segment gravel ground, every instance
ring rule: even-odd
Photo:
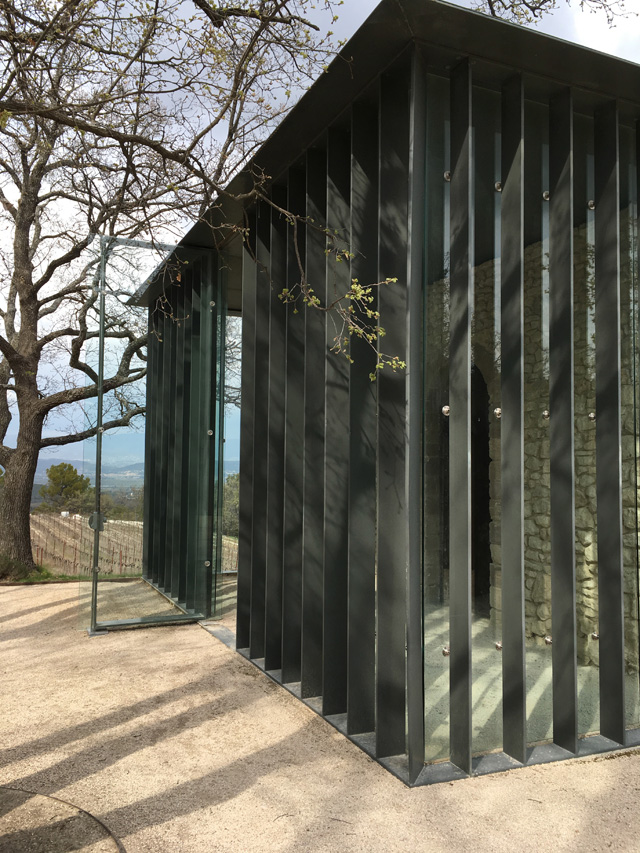
[[[312,712],[197,625],[118,632],[91,639],[80,629],[78,584],[0,588],[0,784],[59,798],[96,816],[119,837],[128,853],[247,851],[408,851],[536,851],[640,851],[640,754],[634,752],[531,768],[414,790],[407,789]]]

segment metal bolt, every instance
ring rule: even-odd
[[[591,639],[595,640],[599,640],[599,633],[595,631],[591,633]]]
[[[207,561],[204,562],[205,567],[209,567],[211,566],[211,562],[207,560]]]
[[[494,414],[497,419],[500,419],[501,417],[502,412],[501,408],[498,408],[494,409]]]
[[[501,641],[496,641],[495,646],[496,650],[498,651],[502,651],[503,646]]]
[[[451,180],[451,172],[449,171],[445,171],[444,174],[444,179],[446,182],[450,182]]]
[[[210,301],[210,307],[215,307],[215,301]]]
[[[594,421],[596,420],[596,416],[595,412],[590,412],[588,416],[588,417],[590,421]]]
[[[213,436],[214,433],[213,430],[208,430],[207,432],[208,436]]]
[[[497,181],[494,185],[496,192],[502,192],[502,183],[499,181]]]
[[[450,413],[450,405],[446,405],[442,407],[442,413],[445,417],[449,417]]]
[[[442,648],[442,654],[445,658],[446,657],[450,656],[450,647],[447,645]]]
[[[596,207],[595,202],[594,200],[589,200],[587,206],[589,210],[595,210]]]
[[[543,419],[548,420],[550,417],[550,413],[548,410],[544,410],[542,413],[542,415]]]
[[[549,201],[550,199],[550,195],[549,191],[544,191],[542,194],[542,199],[545,201]]]
[[[544,641],[546,645],[552,645],[552,637],[548,635],[544,637]]]

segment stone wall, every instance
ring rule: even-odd
[[[543,415],[549,408],[548,288],[543,247],[538,243],[525,250],[525,342],[524,446],[525,460],[525,606],[526,634],[530,641],[541,644],[552,634],[551,618],[549,420]],[[581,664],[598,664],[598,641],[590,636],[598,631],[598,590],[595,446],[596,423],[588,416],[595,411],[595,348],[593,323],[594,289],[593,253],[587,243],[585,226],[574,232],[574,323],[576,578],[578,659]],[[489,393],[490,465],[491,620],[498,631],[501,623],[501,558],[500,529],[501,495],[500,422],[493,411],[500,406],[500,353],[496,339],[494,261],[475,268],[475,303],[473,337],[473,362],[486,381]],[[636,541],[637,489],[636,482],[631,275],[627,268],[622,275],[622,431],[626,642],[628,669],[638,669],[638,593]],[[446,428],[429,422],[429,413],[441,418],[437,387],[446,388],[445,366],[427,362],[427,395],[425,512],[427,517],[425,547],[427,596],[434,595],[438,580],[436,567],[446,558],[446,531],[437,516],[437,502],[445,496],[446,472],[438,474],[437,457],[447,441]],[[444,281],[432,284],[427,303],[427,353],[437,361],[448,343],[447,301]]]

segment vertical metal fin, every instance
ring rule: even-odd
[[[470,61],[466,59],[451,71],[451,180],[450,203],[451,208],[450,289],[450,637],[450,677],[451,761],[465,772],[471,773],[471,442],[471,314],[473,303],[473,216],[472,79]]]
[[[369,375],[375,371],[376,357],[368,342],[354,335],[351,342],[351,355],[349,401],[349,557],[348,676],[347,729],[349,733],[372,732],[375,727],[375,614],[377,410],[377,383],[370,382]],[[355,103],[352,108],[351,137],[351,227],[353,254],[351,276],[364,285],[377,281],[378,238],[377,231],[378,184],[378,110],[367,101]],[[378,295],[375,288],[370,292],[374,300],[370,307],[377,311]]]
[[[327,715],[347,712],[347,707],[348,496],[349,434],[349,363],[343,354],[333,351],[338,343],[334,337],[342,331],[332,318],[326,323],[325,446],[324,544],[323,611],[323,713]],[[350,250],[349,198],[350,194],[350,138],[344,131],[330,128],[327,140],[327,227],[336,236],[326,257],[326,271],[327,305],[344,296],[350,289],[350,262],[345,253]],[[348,350],[348,343],[341,343]]]
[[[303,698],[319,696],[322,692],[323,566],[325,410],[325,314],[308,308],[305,313],[305,418],[303,554],[303,596],[301,694]],[[307,215],[313,223],[306,228],[306,276],[309,285],[324,304],[326,299],[325,262],[326,237],[319,228],[326,220],[326,151],[319,149],[310,149],[307,153]]]
[[[523,356],[524,314],[523,300],[524,272],[524,93],[522,77],[518,75],[505,83],[502,94],[501,296],[501,480],[502,579],[503,683],[503,751],[524,764],[526,757],[526,698],[524,622],[524,493],[523,489],[524,443],[523,415],[524,407],[524,360]]]
[[[143,513],[143,552],[142,556],[143,576],[152,581],[153,547],[153,532],[152,525],[154,517],[153,503],[155,495],[156,452],[155,445],[155,418],[158,383],[157,378],[157,352],[156,313],[152,305],[148,310],[147,376],[146,387],[145,448],[145,467]]]
[[[192,326],[192,277],[190,271],[182,274],[182,282],[181,286],[184,294],[184,304],[183,369],[184,392],[182,418],[182,426],[183,442],[180,461],[182,466],[182,475],[184,479],[184,488],[182,493],[180,551],[181,557],[181,573],[177,595],[180,606],[186,606],[188,580],[190,576],[189,552],[190,509],[193,509],[191,493],[191,484],[188,477],[189,467],[191,436],[190,432],[191,416],[191,399],[193,391],[191,384]]]
[[[286,220],[273,208],[271,214],[269,314],[268,399],[268,471],[266,517],[266,600],[265,637],[265,670],[280,669],[282,660],[282,599],[284,487],[285,413],[286,340],[286,310],[279,296],[285,286],[286,266]],[[279,207],[286,208],[286,187],[273,187],[273,200]]]
[[[284,452],[285,475],[283,564],[282,683],[300,682],[301,662],[303,483],[304,467],[304,312],[298,302],[287,305],[286,334],[286,434]],[[304,262],[305,237],[304,224],[288,223],[286,235],[287,241],[286,286],[291,291],[300,280],[302,271],[300,267]],[[299,168],[289,169],[287,209],[297,216],[305,216],[305,172]]]
[[[620,217],[619,117],[616,102],[611,102],[595,113],[595,313],[596,339],[596,464],[598,559],[600,710],[601,734],[621,744],[625,743],[625,673],[623,539],[622,510],[621,410]]]
[[[383,450],[378,457],[378,511],[376,727],[376,746],[378,758],[406,753],[406,613],[409,548],[408,509],[406,503],[406,376],[404,370],[394,372],[387,366],[378,375],[378,444]],[[404,60],[400,66],[382,75],[380,82],[379,219],[378,225],[379,255],[378,281],[397,277],[397,282],[379,289],[380,323],[387,333],[381,344],[386,352],[407,363],[407,273],[410,128],[409,111],[410,68]]]
[[[268,377],[265,368],[268,363],[269,341],[269,311],[270,293],[269,270],[270,206],[265,202],[260,202],[257,211],[256,236],[256,276],[255,341],[255,381],[253,449],[252,534],[252,568],[250,658],[264,658],[265,640],[265,590],[266,556],[267,468],[268,394]]]
[[[200,395],[202,365],[201,338],[202,308],[201,303],[201,269],[196,260],[189,260],[190,273],[188,277],[191,285],[191,305],[190,326],[191,348],[190,377],[191,389],[190,400],[189,435],[189,472],[188,476],[189,500],[186,585],[186,608],[193,611],[196,607],[197,583],[199,557],[198,538],[200,504],[202,432]]]
[[[174,422],[174,443],[173,456],[168,460],[172,475],[172,496],[173,512],[172,527],[170,532],[172,557],[171,576],[171,596],[178,599],[181,577],[184,573],[183,560],[184,551],[181,546],[183,526],[183,472],[182,459],[184,440],[183,426],[184,406],[184,295],[182,287],[176,287],[174,298],[174,335],[173,340],[175,379],[174,406],[173,414]]]
[[[255,230],[252,229],[242,253],[242,349],[241,396],[243,403],[241,411],[240,442],[239,527],[236,634],[236,645],[238,649],[248,648],[250,641],[252,554],[252,534],[253,452],[255,373],[255,335],[256,266],[252,255],[255,251]],[[247,217],[255,219],[255,212],[250,212]]]
[[[553,734],[555,743],[572,752],[577,751],[577,704],[575,511],[573,295],[574,291],[573,206],[573,101],[571,91],[567,89],[550,102],[549,148],[550,168],[549,334],[550,366],[550,483],[553,670]]]
[[[407,744],[410,783],[415,782],[424,765],[425,743],[424,708],[424,643],[423,608],[422,520],[424,376],[423,371],[423,292],[425,277],[425,206],[424,197],[426,181],[426,67],[419,50],[414,47],[411,76],[409,184],[407,260],[408,268],[407,330],[407,386],[408,406],[407,419],[408,439],[405,481],[408,530],[407,631]]]

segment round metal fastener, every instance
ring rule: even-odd
[[[596,205],[594,200],[589,200],[587,206],[589,210],[595,210],[596,206]]]
[[[599,633],[596,631],[595,631],[591,633],[590,637],[594,640],[599,640]]]
[[[495,646],[496,650],[498,651],[502,651],[503,646],[501,641],[496,641]]]
[[[500,419],[502,414],[502,412],[501,408],[498,408],[494,409],[494,414],[497,419]]]
[[[445,181],[448,182],[452,181],[451,180],[451,172],[449,171],[445,171],[443,176]]]
[[[542,413],[542,415],[543,419],[548,420],[550,417],[550,413],[548,410],[544,410]]]
[[[442,407],[442,414],[447,418],[450,414],[450,405],[446,405]]]
[[[544,641],[546,645],[552,645],[552,637],[548,635],[544,637]]]
[[[545,201],[549,201],[550,199],[550,192],[545,190],[542,194],[542,199]]]
[[[499,181],[497,181],[494,185],[496,192],[502,192],[503,187],[501,182]]]
[[[208,436],[213,436],[214,433],[213,430],[208,430],[207,432]]]
[[[448,646],[444,646],[442,649],[442,654],[445,658],[446,657],[450,656],[450,647]]]
[[[204,563],[205,567],[209,567],[211,566],[211,562],[209,561],[205,561]]]
[[[590,421],[594,421],[596,420],[596,416],[595,412],[590,412],[588,415],[588,417]]]

